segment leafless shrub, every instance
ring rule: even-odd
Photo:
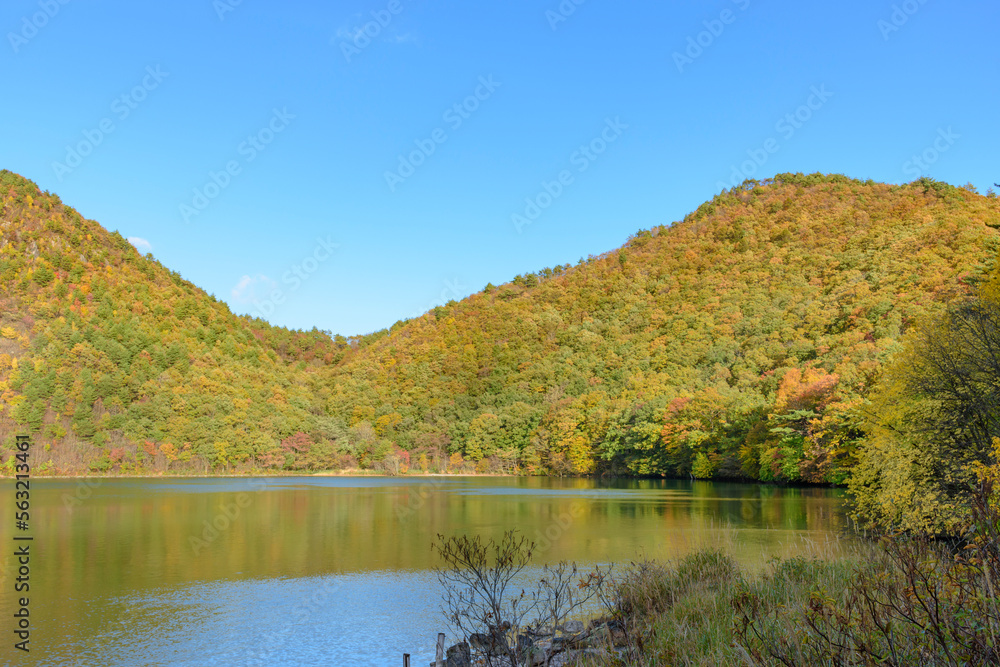
[[[471,653],[489,667],[529,665],[533,645],[538,639],[548,638],[551,644],[546,653],[546,664],[552,656],[570,646],[567,641],[557,645],[558,637],[572,636],[576,640],[586,639],[587,631],[567,632],[566,623],[594,601],[606,596],[610,569],[599,568],[581,577],[577,565],[564,562],[543,568],[543,576],[530,593],[516,583],[531,561],[536,544],[514,531],[506,531],[500,540],[463,536],[446,538],[440,534],[434,547],[446,565],[437,572],[444,591],[443,611],[449,622],[470,645]]]

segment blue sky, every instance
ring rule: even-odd
[[[348,0],[343,2],[200,0],[159,3],[6,0],[0,8],[0,63],[4,94],[0,107],[0,165],[30,178],[108,228],[116,230],[240,312],[257,312],[278,325],[351,334],[368,333],[513,276],[614,249],[639,229],[677,221],[737,177],[822,171],[901,184],[923,175],[984,190],[1000,178],[998,3],[928,0],[808,3],[731,0],[691,3],[532,0],[512,1]]]

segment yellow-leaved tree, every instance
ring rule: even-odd
[[[944,313],[925,322],[905,337],[901,351],[892,359],[871,397],[865,428],[868,436],[849,484],[859,518],[868,523],[927,533],[953,534],[964,530],[970,519],[970,500],[977,481],[977,473],[998,466],[996,444],[1000,429],[1000,262],[996,262],[970,298],[958,299]]]

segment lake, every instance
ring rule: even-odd
[[[436,632],[447,630],[439,610],[440,590],[432,569],[439,563],[431,548],[436,533],[498,536],[515,527],[538,543],[536,563],[572,560],[585,564],[628,561],[639,557],[674,558],[701,546],[722,545],[751,567],[772,556],[799,553],[836,542],[847,526],[842,491],[683,481],[457,477],[419,478],[282,477],[271,478],[32,480],[30,607],[32,626],[30,660],[23,660],[12,647],[15,563],[12,535],[13,481],[4,480],[0,494],[8,519],[0,523],[3,626],[0,658],[7,664],[68,665],[401,665],[403,652],[412,653],[415,667],[432,661]]]

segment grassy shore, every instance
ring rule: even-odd
[[[732,665],[774,665],[813,667],[824,665],[1000,665],[1000,507],[984,503],[978,508],[976,525],[960,539],[945,541],[892,533],[877,540],[846,541],[829,553],[770,560],[757,572],[740,567],[729,554],[718,548],[703,549],[672,563],[649,561],[633,563],[615,580],[610,598],[610,617],[624,629],[625,651],[579,665],[636,667]]]
[[[736,606],[737,601],[753,598],[773,609],[786,610],[762,623],[763,631],[769,634],[790,634],[795,632],[795,613],[805,608],[813,591],[845,591],[864,552],[860,547],[854,554],[832,558],[798,557],[771,560],[761,571],[743,571],[729,555],[717,549],[698,551],[673,564],[648,561],[631,564],[615,590],[617,615],[627,628],[628,652],[619,658],[587,663],[593,665],[681,665],[690,666],[759,664],[739,641],[740,615]]]

